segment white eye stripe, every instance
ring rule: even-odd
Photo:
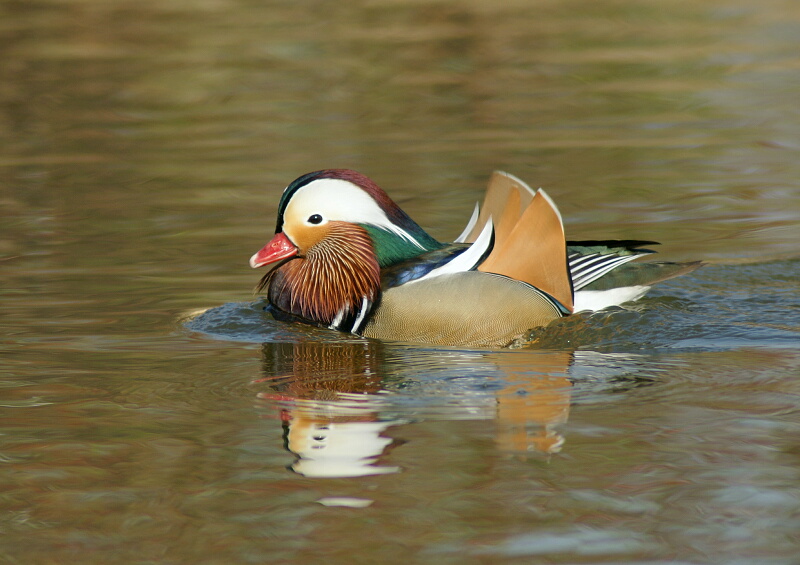
[[[369,195],[351,182],[340,179],[317,179],[298,189],[291,198],[284,213],[286,219],[302,218],[304,220],[324,211],[324,217],[329,221],[342,221],[366,223],[390,223],[383,211]]]
[[[290,226],[295,223],[303,222],[308,225],[308,220],[315,214],[322,216],[323,222],[338,221],[373,225],[396,234],[420,248],[424,248],[411,234],[390,221],[385,212],[371,196],[356,185],[346,180],[322,178],[312,181],[297,190],[287,205],[284,214],[284,223]]]

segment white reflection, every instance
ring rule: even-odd
[[[404,423],[404,420],[378,420],[380,412],[386,404],[381,396],[374,395],[339,393],[336,399],[330,401],[296,400],[288,406],[285,419],[287,448],[299,458],[289,467],[295,472],[304,476],[318,478],[340,478],[395,473],[399,471],[399,467],[378,465],[378,459],[394,439],[380,435],[389,427]]]

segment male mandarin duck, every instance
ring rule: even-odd
[[[642,297],[652,284],[695,270],[701,262],[627,264],[633,259],[654,252],[643,247],[650,241],[566,241],[561,215],[548,195],[541,189],[535,191],[508,173],[496,172],[492,175],[482,207],[477,206],[464,232],[451,244],[440,243],[424,231],[370,178],[349,169],[328,169],[305,174],[286,186],[279,203],[275,236],[249,260],[252,268],[275,265],[262,279],[257,290],[267,289],[270,313],[277,319],[297,321],[377,339],[471,346],[507,346],[524,337],[530,330],[577,311],[600,309]]]

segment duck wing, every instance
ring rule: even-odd
[[[659,242],[639,240],[586,240],[584,241],[567,241],[567,249],[570,274],[575,292],[582,289],[624,264],[642,256],[655,253],[654,251],[643,247],[650,245],[658,245]]]
[[[523,181],[505,172],[495,171],[490,179],[482,207],[477,207],[465,230],[456,241],[470,243],[478,240],[490,223],[494,223],[494,237],[493,246],[485,261],[478,266],[479,271],[494,273],[524,282],[552,296],[570,313],[573,309],[573,292],[567,264],[565,237],[562,219],[554,203],[543,190],[534,191]]]
[[[475,211],[463,233],[454,241],[458,242],[471,243],[475,241],[491,219],[495,226],[495,237],[498,242],[503,240],[510,232],[534,197],[535,193],[527,184],[510,174],[500,171],[495,171],[490,178],[482,206],[476,205]]]

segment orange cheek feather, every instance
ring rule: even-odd
[[[330,230],[330,224],[310,227],[305,225],[296,226],[294,225],[284,227],[284,232],[295,245],[299,251],[299,255],[306,255],[309,250],[315,245],[326,238],[329,234]]]

